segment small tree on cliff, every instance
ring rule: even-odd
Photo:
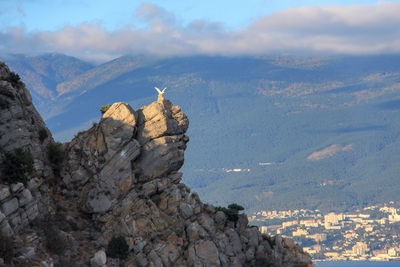
[[[236,222],[238,221],[239,216],[239,211],[245,210],[244,209],[244,207],[235,203],[233,203],[229,205],[228,208],[222,207],[216,207],[216,210],[219,211],[223,211],[227,217],[227,219],[234,222],[236,226]]]
[[[14,183],[21,182],[26,184],[28,178],[25,174],[33,172],[33,158],[31,153],[28,149],[26,151],[21,148],[18,148],[13,151],[4,153],[4,159],[0,166],[3,176],[2,181],[8,183]]]
[[[107,111],[111,106],[111,104],[106,104],[108,105],[102,106],[100,107],[100,111],[102,115],[107,112]]]

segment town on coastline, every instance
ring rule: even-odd
[[[270,211],[258,211],[249,216],[249,220],[251,223],[259,226],[261,232],[271,235],[279,235],[292,238],[298,243],[317,261],[321,260],[328,261],[343,261],[347,260],[354,261],[381,261],[400,260],[400,216],[394,202],[391,202],[383,204],[370,206],[350,212],[336,213],[334,212],[324,213],[319,210],[307,210],[307,209],[280,211],[276,210]]]

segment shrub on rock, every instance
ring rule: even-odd
[[[235,203],[233,203],[229,205],[228,208],[222,207],[216,207],[216,210],[219,211],[223,211],[227,217],[228,220],[232,221],[236,224],[237,220],[238,222],[239,215],[238,217],[239,211],[244,210],[244,207]]]
[[[48,144],[47,149],[48,158],[51,164],[54,174],[59,176],[61,168],[61,165],[64,159],[65,155],[65,153],[61,143],[55,142],[53,143]]]
[[[112,258],[126,259],[128,255],[129,251],[129,247],[124,237],[120,236],[118,237],[113,237],[108,244],[107,251],[106,250],[107,256],[108,256]]]
[[[40,128],[38,134],[39,132],[39,139],[42,143],[48,136],[48,133],[46,129],[43,127]]]
[[[107,112],[107,111],[111,106],[112,105],[108,104],[104,106],[99,107],[101,108],[100,109],[101,114],[103,114]]]
[[[27,183],[27,178],[26,174],[33,172],[33,159],[32,155],[29,150],[25,151],[21,148],[18,148],[13,151],[4,153],[4,159],[1,165],[2,180],[7,183],[14,183],[21,182],[25,184]]]

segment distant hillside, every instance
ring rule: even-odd
[[[398,180],[400,171],[400,123],[398,119],[400,108],[400,56],[330,57],[281,57],[247,58],[203,57],[198,56],[158,60],[141,57],[123,57],[90,69],[58,83],[55,87],[62,95],[47,101],[49,109],[38,107],[57,139],[66,140],[78,129],[86,128],[100,117],[99,106],[119,101],[129,102],[135,109],[157,98],[157,94],[153,87],[167,87],[165,97],[180,105],[192,120],[189,129],[190,140],[184,165],[185,181],[207,201],[222,205],[233,202],[238,202],[246,206],[247,210],[255,209],[304,207],[326,209],[340,209],[391,200],[400,200]]]
[[[148,58],[142,57],[137,57],[125,56],[127,57],[122,57],[98,66],[76,77],[71,77],[71,79],[65,81],[57,85],[57,92],[61,95],[77,91],[80,95],[83,91],[84,92],[88,91],[96,87],[116,78],[122,74],[145,66],[154,60]]]
[[[58,93],[56,90],[57,85],[67,80],[72,79],[78,75],[85,72],[94,67],[94,65],[83,61],[76,58],[60,54],[45,54],[40,56],[34,56],[30,57],[22,55],[11,55],[0,57],[4,61],[9,65],[10,69],[20,74],[29,89],[30,88],[34,98],[35,103],[40,106],[46,106],[56,99]]]

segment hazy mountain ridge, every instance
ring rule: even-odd
[[[50,100],[54,101],[58,94],[56,89],[57,85],[67,80],[69,80],[80,74],[85,72],[94,67],[94,65],[76,58],[59,54],[43,54],[45,55],[37,56],[11,55],[3,57],[3,61],[6,61],[11,69],[21,75],[29,88],[33,88],[32,90],[37,101],[41,104]]]
[[[127,57],[122,57],[95,67],[80,75],[61,83],[57,84],[57,92],[61,95],[72,92],[77,91],[80,93],[90,90],[102,84],[114,79],[120,75],[129,71],[142,67],[151,62],[150,58],[141,57],[137,57],[125,56]]]
[[[307,207],[328,209],[362,205],[376,201],[398,200],[396,184],[397,175],[400,171],[397,163],[400,155],[399,135],[400,127],[396,117],[400,109],[400,56],[385,56],[358,57],[277,57],[255,58],[193,57],[149,60],[136,68],[134,57],[123,57],[76,76],[63,84],[89,84],[90,91],[80,86],[76,93],[66,94],[67,101],[62,97],[53,105],[64,109],[47,120],[49,127],[57,134],[98,117],[100,105],[125,100],[135,107],[140,106],[154,98],[156,93],[153,86],[168,87],[166,94],[175,102],[182,103],[183,110],[192,118],[190,132],[192,142],[187,154],[184,168],[187,182],[206,199],[222,205],[237,200],[252,209]],[[328,157],[313,161],[307,159],[312,154],[333,146],[343,148],[349,145],[351,149],[337,152]],[[113,66],[112,72],[104,82],[99,83],[98,75],[107,71],[107,65]],[[250,169],[250,172],[226,172],[233,168]],[[82,79],[90,74],[91,79]],[[135,66],[131,70],[125,66]]]

